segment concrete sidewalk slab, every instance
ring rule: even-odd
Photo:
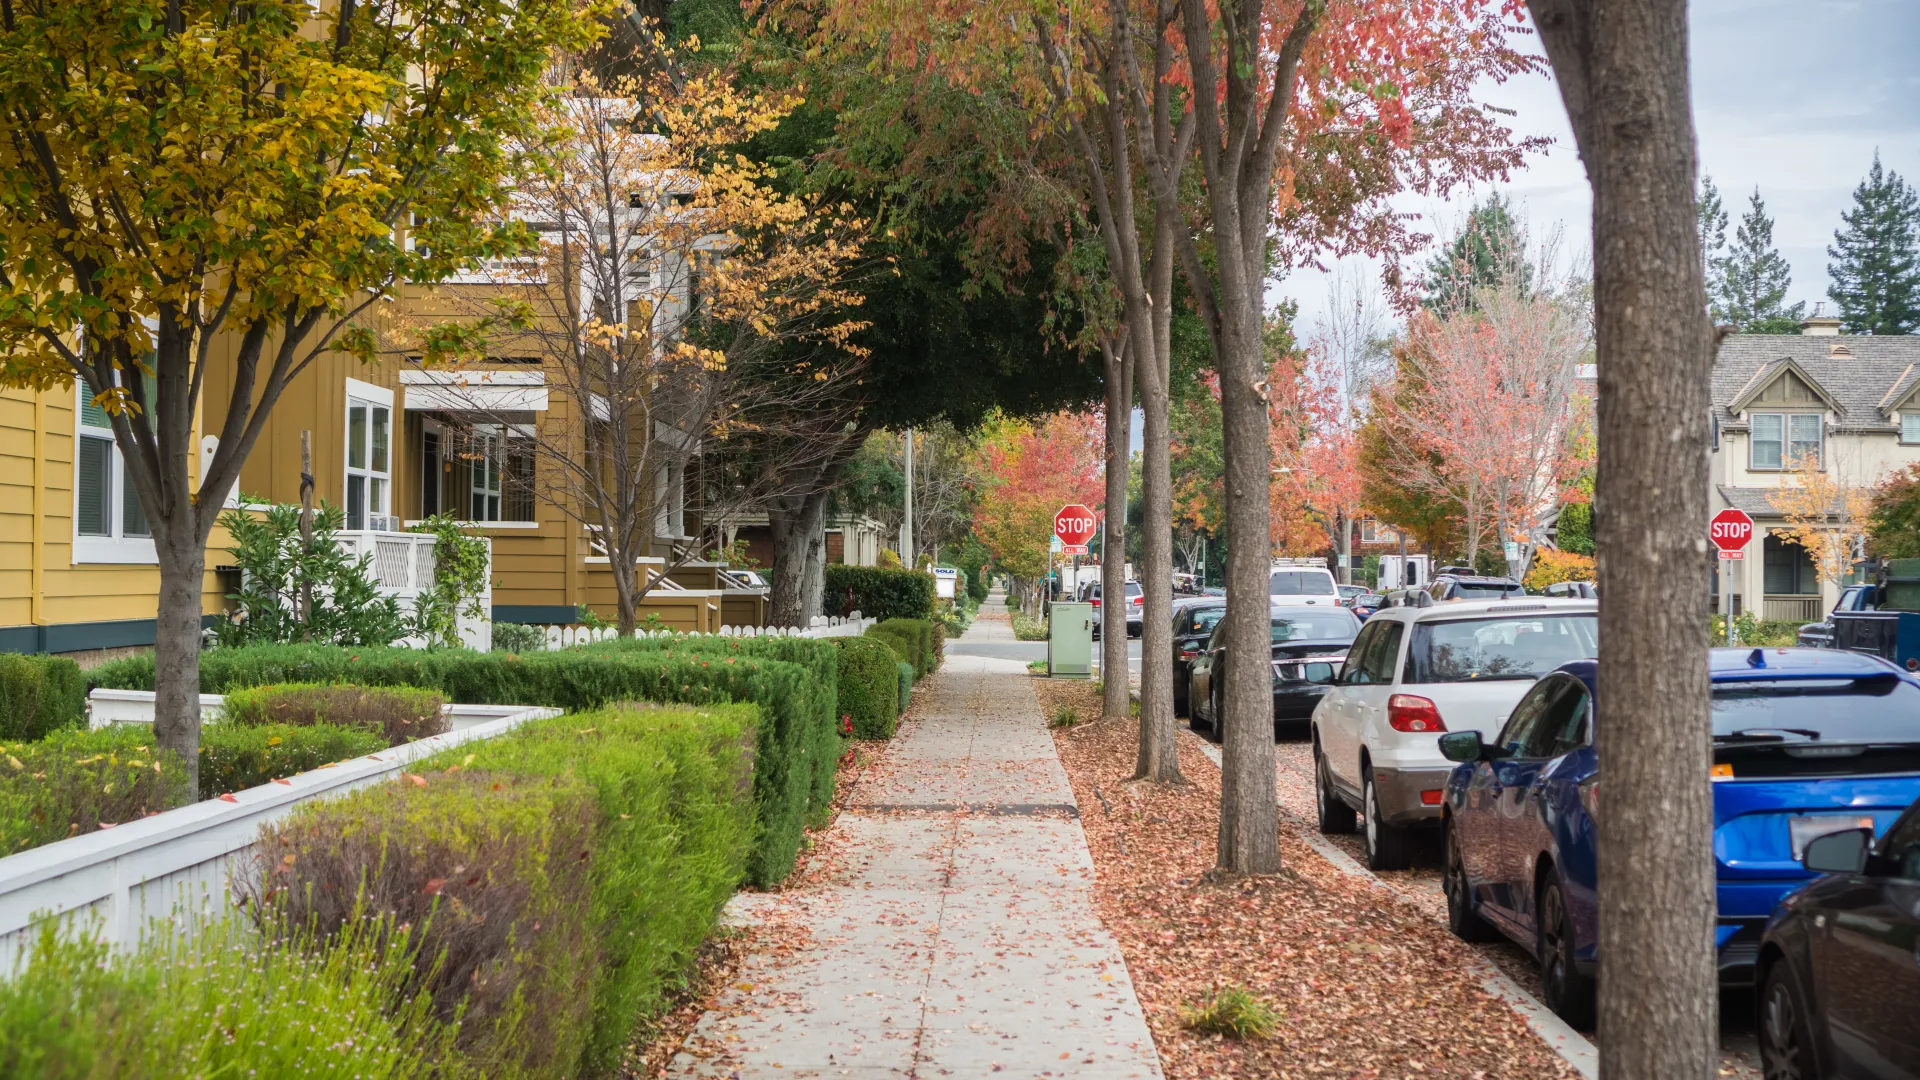
[[[669,1067],[668,1076],[690,1080],[775,1077],[934,1078],[1158,1079],[1159,1062],[1120,950],[1092,910],[1093,867],[1072,795],[1026,675],[948,670],[925,683],[918,718],[898,736],[835,825],[840,859],[831,882],[756,901],[757,918],[782,918],[805,929],[805,944],[790,956],[751,955]]]

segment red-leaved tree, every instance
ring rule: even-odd
[[[992,554],[997,565],[1014,577],[1023,604],[1031,610],[1038,604],[1038,584],[1048,569],[1053,517],[1061,507],[1074,502],[1097,508],[1102,505],[1102,419],[1095,414],[1059,413],[1037,421],[1003,419],[992,424],[982,441],[978,472],[982,479],[973,524],[974,533]]]

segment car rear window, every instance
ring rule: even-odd
[[[1275,616],[1271,621],[1272,643],[1278,644],[1290,641],[1352,641],[1361,625],[1355,617],[1343,609],[1335,609],[1322,613]]]
[[[1125,585],[1126,595],[1130,597],[1143,595],[1143,590],[1141,585],[1137,582],[1127,582]]]
[[[1817,679],[1770,682],[1717,683],[1713,688],[1711,710],[1713,735],[1720,740],[1745,732],[1751,739],[1775,734],[1786,743],[1812,739],[1824,742],[1920,742],[1920,688],[1891,673],[1864,679]]]
[[[1210,632],[1225,614],[1225,609],[1220,607],[1209,607],[1196,610],[1193,614],[1193,632],[1198,633]]]
[[[1331,575],[1323,572],[1283,571],[1273,571],[1270,578],[1270,595],[1335,595],[1336,591]]]
[[[1464,599],[1496,599],[1506,596],[1523,594],[1523,589],[1518,585],[1509,585],[1455,583],[1455,596]]]
[[[1482,619],[1431,621],[1416,623],[1408,660],[1407,683],[1441,683],[1509,679],[1536,679],[1563,664],[1597,655],[1597,617],[1595,613],[1536,616],[1504,616]]]

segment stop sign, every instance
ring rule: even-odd
[[[1722,551],[1734,552],[1743,550],[1749,544],[1754,528],[1752,518],[1741,510],[1730,508],[1719,512],[1711,520],[1709,534],[1710,541]]]
[[[1055,514],[1054,531],[1068,551],[1078,548],[1083,550],[1094,534],[1097,525],[1093,513],[1082,504],[1068,504]]]

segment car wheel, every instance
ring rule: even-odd
[[[1324,834],[1351,834],[1356,828],[1356,813],[1333,791],[1326,763],[1316,743],[1314,752],[1315,770],[1315,788],[1318,830]]]
[[[1808,1080],[1819,1075],[1812,1045],[1809,1020],[1797,983],[1787,962],[1781,959],[1770,966],[1764,982],[1760,1006],[1760,1055],[1765,1080]]]
[[[1445,866],[1443,878],[1443,890],[1446,896],[1449,928],[1461,940],[1474,943],[1496,941],[1500,935],[1473,908],[1470,888],[1465,872],[1456,832],[1450,817],[1445,824]]]
[[[1198,709],[1193,707],[1193,699],[1191,685],[1191,679],[1189,679],[1189,687],[1187,695],[1187,702],[1188,706],[1187,713],[1189,728],[1196,733],[1204,734],[1206,723],[1201,717]]]
[[[1389,824],[1382,819],[1372,772],[1370,766],[1362,774],[1363,789],[1364,847],[1368,868],[1374,870],[1402,870],[1408,866],[1406,830]]]
[[[1222,692],[1210,685],[1209,708],[1209,720],[1206,738],[1217,745],[1224,743],[1224,716]]]
[[[1548,880],[1539,900],[1537,953],[1540,965],[1544,1003],[1556,1014],[1580,1030],[1590,1030],[1594,1021],[1595,997],[1595,980],[1579,973],[1575,964],[1575,945],[1570,914],[1559,881]]]

